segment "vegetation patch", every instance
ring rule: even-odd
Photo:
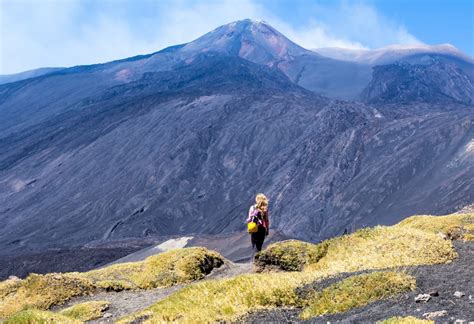
[[[286,271],[298,270],[298,272],[276,272],[242,275],[229,279],[213,280],[192,284],[143,311],[124,318],[125,322],[138,318],[149,318],[153,321],[204,321],[234,320],[251,310],[283,306],[292,307],[306,307],[308,302],[296,293],[296,289],[317,280],[342,273],[365,270],[394,268],[406,266],[443,263],[452,261],[457,255],[450,240],[443,239],[438,232],[447,233],[452,226],[462,226],[469,235],[472,214],[437,217],[434,223],[431,218],[413,217],[392,227],[381,226],[360,230],[350,235],[335,238],[317,245],[295,241],[289,241],[272,245],[258,256],[264,267],[272,265]],[[33,275],[24,280],[10,280],[0,283],[0,317],[4,318],[27,308],[47,309],[52,305],[62,303],[73,296],[87,294],[97,288],[112,290],[143,289],[169,286],[201,279],[213,269],[223,264],[224,260],[218,253],[202,248],[187,248],[166,252],[139,262],[113,265],[105,268],[84,273]],[[348,289],[353,285],[351,289],[377,283],[378,277],[363,284],[350,278],[343,281],[334,290]],[[403,288],[396,279],[402,274],[397,274],[383,281],[393,285],[393,292]],[[378,298],[391,289],[382,285],[381,289],[366,299]],[[342,307],[357,307],[351,302],[340,298]],[[330,295],[332,290],[323,290],[321,296]],[[320,298],[310,300],[315,305]],[[406,284],[412,282],[405,277]],[[439,219],[443,225],[437,225]],[[330,309],[337,309],[337,304]],[[364,294],[363,290],[357,293]]]
[[[0,318],[5,318],[20,311],[30,308],[46,310],[54,305],[61,304],[75,296],[91,294],[96,288],[110,290],[139,289],[146,289],[173,285],[203,278],[207,274],[214,268],[223,264],[224,260],[222,256],[216,252],[210,251],[204,248],[188,248],[172,250],[143,260],[145,261],[114,265],[101,269],[83,273],[53,273],[44,275],[32,274],[23,280],[17,279],[10,279],[0,283]]]
[[[295,289],[306,280],[310,281],[315,279],[314,273],[295,272],[291,273],[283,272],[278,273],[246,274],[231,278],[196,283],[182,289],[145,310],[124,318],[118,322],[128,323],[138,318],[146,318],[151,322],[166,322],[171,321],[198,322],[231,321],[251,310],[282,306],[301,306],[302,302]]]
[[[281,248],[276,244],[263,251],[262,255],[270,255],[279,261],[272,261],[283,269],[304,269],[300,272],[289,272],[249,274],[227,279],[209,281],[193,284],[166,298],[145,310],[123,318],[121,322],[130,322],[137,318],[149,318],[153,321],[200,321],[204,322],[221,320],[228,321],[234,320],[251,310],[283,306],[290,307],[294,306],[303,307],[307,302],[295,292],[297,288],[320,279],[337,274],[364,270],[394,268],[415,265],[446,263],[451,261],[457,257],[451,242],[442,238],[433,232],[410,227],[394,226],[389,227],[379,226],[372,228],[360,230],[352,234],[339,237],[323,242],[324,249],[317,249],[314,258],[308,257],[313,248],[311,243],[289,241],[280,243]],[[408,275],[396,274],[384,279],[389,284],[394,284],[393,291],[397,293],[407,287],[411,288],[414,283]],[[384,286],[376,297],[383,296],[392,288]],[[296,249],[298,256],[294,257],[290,255]],[[296,265],[296,260],[301,260],[302,266]],[[375,284],[380,277],[377,277],[371,282]],[[379,274],[373,276],[385,276]]]
[[[312,271],[317,270],[332,274],[374,269],[382,269],[415,265],[424,265],[444,263],[454,260],[457,256],[451,242],[443,239],[436,234],[409,227],[395,226],[388,227],[379,226],[372,228],[362,229],[352,234],[330,239],[326,255],[319,261],[306,267],[305,271]]]
[[[296,240],[288,240],[269,245],[266,249],[256,254],[255,259],[255,265],[258,272],[276,269],[286,271],[302,271],[305,266],[311,263],[315,263],[325,256],[329,244],[329,240],[317,245]]]
[[[410,217],[402,221],[395,226],[407,228],[413,228],[436,234],[440,234],[451,240],[458,240],[460,239],[468,241],[474,239],[474,214],[451,214],[453,215],[441,216],[433,216],[423,215]]]
[[[89,279],[99,287],[110,290],[137,289],[149,289],[159,287],[165,287],[201,279],[215,268],[220,267],[224,262],[224,258],[216,252],[199,247],[193,247],[194,248],[177,249],[169,251],[150,257],[143,261],[112,265],[108,267],[84,273],[84,276]]]
[[[393,317],[377,322],[377,324],[434,324],[435,322],[431,320],[418,319],[418,318],[410,316],[406,317]]]
[[[87,321],[95,319],[102,317],[104,311],[106,311],[109,307],[110,303],[106,301],[89,301],[91,302],[86,302],[74,305],[61,311],[60,310],[60,314],[80,321]]]
[[[324,289],[320,292],[316,292],[309,300],[309,304],[303,311],[300,316],[303,319],[308,319],[320,315],[344,312],[353,308],[364,306],[377,300],[389,298],[404,292],[412,290],[416,287],[416,283],[415,278],[402,273],[392,272],[375,272],[368,274],[364,274],[350,277],[334,284]]]
[[[53,273],[44,275],[31,274],[24,280],[15,280],[11,283],[3,283],[0,287],[0,318],[4,318],[22,310],[29,308],[36,308],[42,310],[48,309],[53,305],[63,303],[72,297],[91,293],[94,287],[91,281],[83,277],[78,273]]]
[[[6,319],[3,323],[6,324],[69,324],[79,324],[82,322],[72,318],[56,313],[50,311],[46,311],[34,309],[27,309],[19,312]]]

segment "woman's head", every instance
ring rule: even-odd
[[[260,194],[257,194],[255,199],[256,201],[256,206],[259,210],[266,211],[268,210],[268,200],[266,196],[262,193],[258,193]]]

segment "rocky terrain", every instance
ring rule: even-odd
[[[245,230],[243,221],[256,192],[264,192],[269,196],[272,228],[286,236],[316,241],[369,225],[394,223],[414,213],[442,214],[456,210],[474,201],[474,112],[469,71],[473,64],[459,57],[447,57],[435,65],[418,66],[421,57],[404,57],[407,64],[376,68],[372,84],[370,65],[327,58],[297,46],[267,24],[246,20],[223,26],[190,43],[169,48],[155,53],[97,65],[75,67],[0,86],[0,253],[1,257],[27,255],[53,249],[80,249],[84,246],[130,239],[138,240],[174,236],[229,234]],[[403,82],[410,75],[410,87],[388,92],[379,91],[380,84]],[[383,98],[366,103],[339,100],[358,97],[368,84],[369,98]],[[446,98],[441,102],[431,100],[434,92]],[[445,80],[437,77],[448,72]],[[442,83],[442,88],[430,89]]]

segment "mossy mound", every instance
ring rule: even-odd
[[[158,255],[149,257],[145,261],[127,263],[112,265],[108,267],[84,273],[84,276],[89,279],[99,287],[109,290],[138,289],[148,289],[160,287],[165,287],[201,279],[215,268],[220,267],[224,262],[224,258],[216,252],[199,247],[193,247],[194,248],[177,249],[162,253]]]
[[[422,215],[409,217],[397,224],[398,227],[413,228],[436,234],[440,234],[448,239],[455,240],[474,240],[474,214],[451,214],[453,215],[441,216],[436,216]]]
[[[359,230],[353,234],[331,239],[326,254],[318,263],[312,264],[307,267],[308,271],[320,270],[332,274],[373,269],[381,269],[405,266],[437,264],[449,262],[455,259],[457,255],[450,241],[445,240],[435,234],[413,228],[394,226],[390,227],[379,226],[372,228]]]
[[[34,309],[28,309],[17,313],[6,319],[2,324],[79,324],[83,322],[54,312]]]
[[[0,318],[3,318],[22,310],[29,308],[35,308],[43,310],[49,309],[53,305],[63,303],[72,297],[91,293],[95,289],[91,281],[84,277],[79,273],[52,273],[44,275],[30,274],[25,280],[13,280],[16,282],[9,284],[4,282],[0,287]]]
[[[377,300],[386,299],[407,291],[413,290],[416,286],[415,278],[406,274],[394,272],[373,272],[373,273],[358,275],[350,277],[334,284],[313,295],[308,302],[309,304],[299,316],[303,319],[309,319],[316,316],[344,312],[353,308],[364,306]]]
[[[106,311],[109,307],[110,303],[106,301],[91,301],[77,304],[60,311],[60,314],[80,321],[87,321],[95,319],[102,317],[104,311]]]
[[[431,320],[418,319],[418,318],[410,316],[406,317],[393,317],[377,322],[377,324],[434,324],[435,322]]]
[[[269,245],[266,249],[256,254],[255,259],[255,265],[258,272],[275,269],[285,271],[302,271],[305,266],[311,263],[315,263],[321,259],[326,254],[328,246],[328,240],[322,243],[317,245],[296,240],[288,240]]]

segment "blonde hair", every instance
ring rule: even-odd
[[[256,203],[256,208],[264,212],[266,212],[268,209],[268,198],[262,193],[258,193],[260,194],[257,194],[255,199]]]

